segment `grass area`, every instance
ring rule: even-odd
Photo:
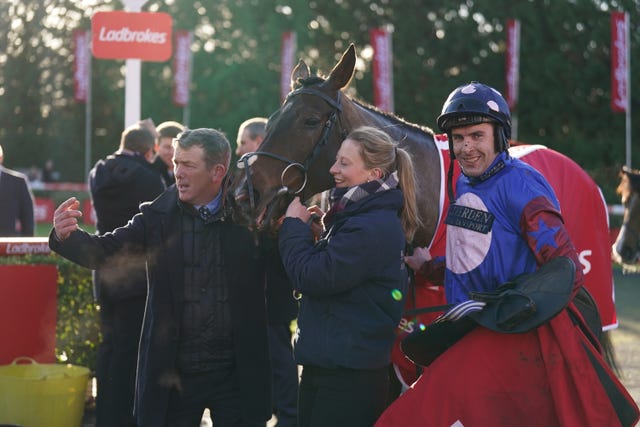
[[[617,363],[621,371],[621,380],[636,402],[640,405],[640,314],[638,307],[640,300],[640,274],[622,274],[620,268],[614,267],[615,299],[619,327],[611,331],[611,336],[615,351]]]
[[[640,302],[640,274],[636,273],[628,274],[623,274],[617,265],[614,270],[615,301],[616,309],[619,319],[620,323],[626,322],[640,326],[640,312],[638,309]]]

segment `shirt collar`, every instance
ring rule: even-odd
[[[216,214],[219,209],[221,205],[222,194],[223,192],[221,189],[218,194],[213,200],[203,206],[206,206],[212,214]],[[195,209],[197,210],[204,205],[194,205]]]

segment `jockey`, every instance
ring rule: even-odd
[[[493,291],[500,285],[523,273],[531,273],[554,257],[563,256],[571,258],[576,266],[574,293],[583,285],[583,277],[576,251],[565,228],[556,197],[551,187],[543,176],[526,163],[508,156],[508,142],[511,132],[511,119],[507,104],[499,92],[483,84],[473,82],[455,89],[447,100],[437,121],[440,129],[448,134],[451,157],[459,162],[462,172],[457,182],[457,198],[453,199],[446,218],[447,236],[445,283],[447,302],[455,304],[469,299],[469,291]]]
[[[532,167],[508,154],[508,139],[511,133],[511,118],[507,103],[498,91],[477,81],[457,87],[449,96],[437,121],[439,128],[448,135],[451,158],[457,160],[462,172],[456,183],[456,198],[448,182],[450,204],[446,219],[445,291],[447,302],[456,306],[433,324],[408,336],[403,347],[409,358],[425,366],[422,376],[386,410],[375,426],[543,426],[631,426],[639,419],[637,405],[605,363],[580,314],[568,300],[583,286],[583,275],[575,248],[566,230],[555,194],[546,179]],[[535,297],[517,289],[520,278],[547,270],[560,258],[566,259],[571,270],[566,293],[557,292],[563,281],[552,273],[542,276]],[[421,352],[441,345],[443,336],[447,342],[441,355],[427,363]],[[513,300],[500,299],[502,284],[510,284],[521,298]],[[459,313],[460,306],[472,307],[475,312],[458,320],[450,313]],[[446,335],[443,325],[460,336],[457,342]],[[569,308],[551,313],[546,309],[546,304]],[[420,264],[414,258],[409,266]],[[513,315],[502,322],[505,313]],[[453,175],[451,162],[448,181]],[[526,302],[520,311],[519,302]]]

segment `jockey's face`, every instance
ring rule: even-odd
[[[464,174],[471,177],[475,177],[479,176],[486,171],[498,154],[495,148],[493,123],[482,123],[473,125],[454,128],[451,132],[453,145],[454,154],[459,163]]]

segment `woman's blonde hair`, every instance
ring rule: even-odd
[[[399,147],[385,131],[369,126],[361,126],[350,132],[346,138],[360,143],[360,154],[367,169],[379,168],[385,176],[397,170],[398,174],[399,186],[403,193],[404,202],[400,217],[407,241],[411,242],[416,231],[422,224],[417,208],[415,172],[411,158],[407,151]]]

